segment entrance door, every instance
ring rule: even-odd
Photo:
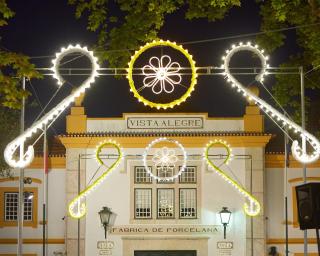
[[[188,251],[179,250],[175,251],[136,251],[134,252],[134,256],[195,256],[197,255],[196,251]]]

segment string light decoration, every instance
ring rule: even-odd
[[[250,193],[237,182],[227,174],[220,168],[220,164],[219,166],[213,163],[209,157],[209,151],[212,147],[217,146],[221,147],[225,149],[227,153],[226,157],[222,163],[228,165],[230,161],[231,161],[233,156],[232,154],[232,150],[230,146],[226,141],[218,140],[213,140],[215,141],[210,141],[206,146],[204,150],[204,159],[209,167],[215,171],[220,177],[228,183],[234,188],[243,196],[244,196],[247,201],[248,199],[249,204],[246,202],[244,205],[244,209],[245,213],[249,216],[256,216],[260,213],[261,209],[261,206],[258,200]]]
[[[294,140],[291,148],[293,157],[298,161],[302,163],[307,164],[311,163],[315,161],[319,158],[320,154],[320,143],[318,139],[300,126],[296,124],[263,100],[247,89],[231,74],[229,67],[230,61],[234,54],[243,51],[249,51],[254,53],[258,56],[260,60],[262,65],[261,69],[259,73],[256,77],[256,80],[262,83],[264,81],[264,77],[269,74],[267,70],[269,66],[267,63],[269,57],[264,55],[264,49],[259,49],[258,45],[253,45],[249,42],[245,44],[240,42],[238,45],[232,45],[231,49],[226,50],[226,55],[222,57],[223,63],[221,67],[225,69],[224,73],[225,77],[232,87],[237,89],[237,91],[260,107],[262,111],[275,121],[280,123],[283,127],[287,127],[289,129],[300,135],[301,139],[309,143],[313,149],[313,151],[310,155],[306,151],[306,147],[304,144],[301,148],[298,141]]]
[[[192,95],[191,94],[194,89],[197,82],[197,76],[195,64],[192,55],[189,54],[187,50],[180,45],[178,45],[174,42],[160,40],[158,41],[154,41],[143,46],[141,46],[139,50],[135,52],[128,64],[129,66],[127,70],[128,74],[127,77],[130,86],[130,90],[137,99],[145,105],[159,109],[164,108],[162,109],[172,108],[177,105],[179,105]],[[139,56],[146,51],[151,48],[159,46],[167,46],[179,51],[181,53],[186,57],[190,65],[191,69],[191,81],[189,86],[186,92],[180,97],[170,102],[166,103],[153,102],[147,99],[140,94],[137,89],[135,83],[133,79],[133,73],[134,65]],[[144,66],[143,71],[146,76],[143,81],[144,87],[152,87],[154,94],[160,94],[162,90],[168,93],[173,92],[174,88],[174,85],[181,83],[180,65],[176,62],[171,62],[171,58],[168,56],[170,60],[171,66],[169,69],[170,64],[165,65],[163,64],[161,68],[161,61],[163,62],[167,55],[164,55],[159,61],[159,66],[151,64],[156,57],[152,57],[149,61],[149,65]],[[170,77],[177,75],[177,80],[170,78]],[[156,86],[163,89],[161,90],[157,90],[153,87]],[[172,89],[167,90],[167,86]],[[146,72],[151,71],[153,72]]]
[[[87,211],[86,209],[86,205],[85,201],[89,194],[95,190],[107,177],[111,172],[119,166],[123,157],[123,151],[120,146],[116,141],[109,140],[101,142],[97,147],[96,150],[96,159],[100,165],[102,165],[107,168],[105,172],[99,177],[90,185],[85,189],[69,203],[68,209],[70,217],[77,219],[81,218],[85,215]],[[116,149],[118,157],[110,166],[107,166],[101,158],[100,154],[103,148],[109,147]]]
[[[170,93],[174,91],[176,85],[180,84],[182,78],[179,72],[181,68],[179,62],[172,62],[170,56],[165,55],[160,58],[156,57],[151,57],[149,60],[149,65],[145,65],[142,69],[143,75],[145,75],[143,82],[144,87],[151,87],[154,94],[159,94],[163,92]]]
[[[143,164],[146,170],[151,177],[159,181],[172,181],[176,178],[179,177],[186,167],[187,158],[187,154],[183,146],[178,141],[170,139],[165,137],[161,137],[154,140],[146,147],[142,157],[143,157]],[[182,163],[180,168],[177,173],[170,177],[160,177],[152,173],[148,167],[147,159],[150,154],[151,149],[155,147],[158,144],[163,142],[173,144],[181,151],[182,155]],[[158,167],[162,168],[163,167],[174,168],[175,165],[179,158],[175,150],[169,149],[167,147],[163,147],[158,149],[155,154],[152,158],[153,163]]]
[[[16,138],[7,145],[4,152],[4,158],[8,165],[14,168],[24,168],[29,165],[32,161],[34,157],[34,150],[33,145],[29,145],[24,152],[26,140],[39,130],[43,130],[49,127],[62,113],[70,104],[74,102],[76,98],[80,96],[88,88],[89,88],[98,76],[98,71],[100,68],[98,63],[98,59],[94,56],[92,51],[89,51],[87,47],[82,47],[79,45],[74,46],[70,45],[66,48],[62,48],[60,53],[56,53],[56,58],[52,61],[53,65],[51,69],[53,72],[52,76],[56,79],[59,86],[60,86],[65,82],[62,77],[59,71],[59,66],[61,61],[66,55],[74,53],[79,53],[84,55],[88,57],[91,63],[92,68],[90,76],[72,93],[46,114],[29,128]],[[18,156],[16,160],[15,154],[19,148]]]

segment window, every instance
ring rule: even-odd
[[[196,175],[197,175],[196,171],[196,167],[194,166],[188,166],[190,167],[186,167],[184,171],[181,173],[180,178],[180,183],[196,183]]]
[[[18,210],[19,192],[17,187],[0,187],[0,227],[11,226],[17,226],[18,214]],[[38,224],[37,214],[38,200],[38,192],[37,188],[26,187],[24,195],[24,226],[30,226],[36,228]]]
[[[170,218],[174,218],[174,189],[158,189],[157,198],[158,206],[157,213],[157,217],[160,218],[165,219]]]
[[[4,212],[5,212],[4,216],[5,221],[16,221],[18,218],[18,207],[19,193],[17,192],[5,192],[5,200],[4,204],[5,208]],[[31,192],[32,193],[24,194],[24,221],[32,221],[33,217],[33,193]]]
[[[196,206],[196,189],[192,189],[188,188],[189,189],[180,189],[180,215],[179,213],[180,218],[186,218],[184,219],[191,218],[195,218],[197,217]]]
[[[163,180],[158,180],[158,183],[174,183],[174,180],[165,180],[166,177],[172,177],[174,174],[174,168],[162,167],[158,167],[157,170],[157,176],[163,178]]]
[[[165,219],[178,219],[178,222],[183,222],[183,220],[194,220],[201,215],[201,208],[198,204],[202,201],[197,197],[199,196],[198,191],[200,189],[200,185],[198,181],[201,181],[200,176],[200,172],[197,171],[198,166],[191,164],[191,166],[187,166],[178,178],[172,180],[171,177],[178,173],[180,167],[178,165],[175,167],[152,167],[150,163],[149,170],[162,179],[156,181],[147,171],[144,166],[131,166],[131,170],[130,174],[131,180],[131,186],[130,203],[131,207],[130,214],[130,219],[135,223],[149,223],[148,220],[158,220],[159,223],[163,223]]]
[[[151,206],[152,208],[152,190],[150,189],[135,189],[135,218],[140,219],[150,219],[152,215]]]
[[[146,171],[145,167],[141,166],[136,166],[134,170],[134,176],[135,182],[136,184],[143,183],[152,183],[152,180],[150,174]],[[150,171],[151,171],[151,167],[148,167]]]

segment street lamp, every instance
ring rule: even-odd
[[[25,192],[23,193],[25,198],[29,200],[33,199],[34,196],[32,192]]]
[[[228,207],[223,207],[221,211],[219,212],[221,223],[224,227],[224,239],[226,239],[226,228],[229,223],[231,215],[231,213],[228,209]]]
[[[105,240],[107,237],[107,230],[110,223],[111,215],[113,215],[113,213],[110,208],[106,207],[103,207],[99,212],[101,223],[103,225],[105,233]]]

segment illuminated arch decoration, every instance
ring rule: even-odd
[[[86,205],[85,201],[88,195],[98,187],[106,178],[111,172],[119,166],[123,157],[123,152],[120,146],[117,142],[109,140],[108,141],[104,141],[100,143],[97,147],[96,152],[96,159],[100,165],[102,165],[106,167],[107,168],[105,172],[99,177],[90,185],[85,189],[69,203],[68,208],[69,214],[72,218],[76,218],[77,219],[81,218],[85,215],[87,211],[86,209]],[[109,166],[106,165],[102,159],[101,160],[100,154],[103,148],[105,148],[106,147],[111,147],[116,149],[118,156],[116,160]]]
[[[237,88],[237,91],[242,94],[250,100],[255,102],[268,116],[278,122],[300,135],[301,139],[305,139],[310,144],[314,151],[310,154],[306,153],[305,147],[303,148],[300,146],[298,141],[294,140],[291,148],[293,157],[298,161],[302,163],[307,164],[311,163],[315,161],[319,158],[320,154],[320,144],[319,140],[304,129],[289,119],[263,100],[247,89],[230,73],[229,67],[230,61],[233,55],[238,52],[243,51],[250,51],[256,54],[259,58],[261,62],[262,66],[260,73],[256,76],[256,80],[263,83],[264,77],[268,74],[267,70],[269,66],[267,63],[268,57],[264,55],[264,50],[260,50],[257,45],[252,46],[249,41],[247,44],[239,43],[239,45],[232,45],[232,48],[226,51],[226,55],[222,57],[223,63],[222,67],[226,70],[224,73],[228,82],[230,83],[232,87]]]
[[[223,164],[228,164],[232,159],[232,150],[228,144],[224,141],[220,140],[213,140],[215,141],[210,141],[206,146],[204,150],[204,160],[206,160],[207,165],[217,173],[221,178],[227,182],[238,191],[241,195],[245,197],[246,200],[248,200],[249,204],[246,202],[244,205],[244,209],[245,213],[249,216],[256,216],[260,213],[261,209],[261,206],[258,200],[250,193],[237,182],[227,174],[218,166],[212,162],[209,158],[209,151],[212,147],[217,146],[223,147],[226,151],[227,153],[226,157],[223,162]]]
[[[33,145],[29,145],[25,152],[24,148],[26,140],[39,130],[43,130],[46,126],[50,126],[61,114],[70,104],[74,102],[76,98],[80,96],[85,90],[91,86],[95,79],[99,75],[98,72],[99,68],[98,59],[94,56],[92,51],[89,51],[87,47],[82,47],[79,45],[70,45],[66,48],[62,48],[60,52],[56,54],[56,58],[52,61],[53,65],[51,69],[53,72],[53,77],[56,79],[59,86],[62,86],[65,81],[63,79],[59,72],[59,66],[60,62],[66,55],[74,53],[80,53],[88,57],[91,63],[92,69],[91,73],[87,79],[71,94],[63,100],[55,107],[51,110],[45,115],[26,130],[19,136],[7,145],[4,152],[4,158],[8,165],[14,168],[23,168],[29,165],[32,161],[34,157],[34,150]],[[19,149],[17,160],[15,157],[15,152]]]
[[[183,146],[178,141],[170,139],[165,137],[161,137],[154,140],[146,147],[143,156],[143,164],[146,170],[151,177],[159,181],[172,181],[176,178],[179,177],[186,167],[187,158],[187,154]],[[175,150],[167,147],[153,148],[158,144],[163,142],[172,144],[176,146],[181,152],[182,156],[182,163],[180,168],[177,173],[170,177],[160,177],[152,173],[148,167],[147,158],[150,153],[150,150],[154,148],[155,149],[155,153],[152,158],[152,161],[156,167],[165,168],[174,168],[179,159],[177,155]]]
[[[194,89],[197,82],[197,76],[195,62],[186,49],[174,42],[160,40],[158,41],[154,41],[143,46],[132,56],[127,70],[128,72],[127,78],[130,86],[130,90],[137,99],[145,105],[159,109],[163,108],[164,109],[171,108],[184,102],[191,94]],[[179,51],[186,57],[189,62],[191,69],[191,81],[187,91],[179,98],[167,103],[152,102],[141,95],[136,88],[133,78],[133,72],[134,64],[141,54],[153,47],[157,47],[158,46],[167,46]],[[155,94],[159,94],[163,92],[169,93],[173,92],[175,85],[181,82],[181,74],[178,74],[181,68],[178,62],[171,62],[171,58],[167,55],[165,55],[161,58],[153,57],[149,60],[149,65],[144,66],[142,70],[143,74],[145,77],[143,81],[145,87],[151,87]]]

